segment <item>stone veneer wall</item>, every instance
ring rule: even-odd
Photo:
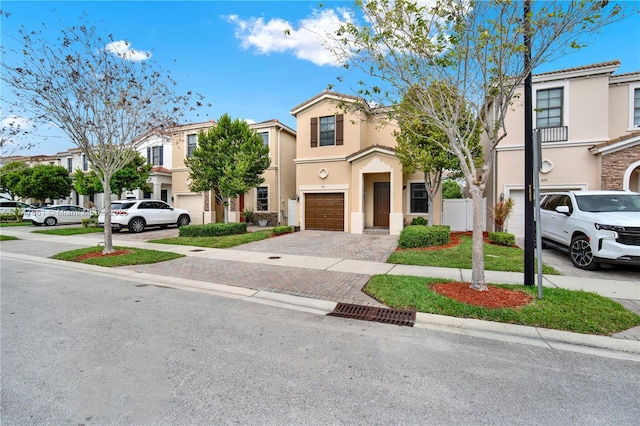
[[[608,154],[602,155],[601,166],[601,190],[623,190],[623,179],[625,172],[630,165],[640,159],[640,145],[635,146]]]

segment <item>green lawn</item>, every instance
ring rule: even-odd
[[[406,249],[394,252],[388,259],[388,263],[412,265],[458,268],[465,269],[472,269],[472,238],[468,236],[461,236],[462,241],[459,245],[449,248],[434,250]],[[524,272],[524,253],[522,249],[515,247],[509,247],[492,244],[484,243],[485,270],[517,272]],[[543,264],[543,274],[560,274],[552,267]]]
[[[169,252],[126,247],[116,246],[115,250],[129,250],[131,253],[108,257],[89,258],[78,262],[101,266],[110,267],[157,263],[183,257],[185,255]],[[104,247],[97,246],[58,253],[51,258],[55,259],[69,261],[75,261],[80,256],[89,253],[101,252]]]
[[[214,237],[179,237],[151,240],[148,242],[156,243],[194,246],[212,248],[229,248],[248,243],[265,239],[271,237],[273,233],[271,230],[264,230],[262,231],[250,232],[242,234]]]
[[[25,226],[30,226],[32,225],[31,222],[25,222],[19,221],[21,222],[0,222],[0,227],[6,227]]]
[[[553,288],[543,288],[543,299],[537,299],[537,288],[518,285],[499,285],[503,287],[529,293],[535,299],[524,307],[492,309],[468,305],[440,295],[429,288],[429,284],[449,281],[444,279],[403,276],[378,275],[369,280],[363,291],[390,307],[400,309],[414,309],[419,312],[466,318],[471,318],[576,332],[586,334],[608,335],[625,330],[640,324],[640,316],[626,309],[618,303],[593,293]]]
[[[0,241],[7,241],[14,240],[18,240],[19,238],[11,236],[3,235],[0,234]]]
[[[32,231],[33,233],[53,235],[57,235],[66,236],[84,234],[104,232],[104,229],[100,227],[95,228],[83,227],[74,227],[72,228],[55,228],[51,229],[39,230]]]

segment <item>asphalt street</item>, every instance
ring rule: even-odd
[[[67,267],[3,258],[1,298],[2,424],[148,425],[205,424],[567,424],[636,424],[640,414],[640,364],[636,362],[419,329],[335,318],[201,293],[164,288],[102,273],[70,271]]]

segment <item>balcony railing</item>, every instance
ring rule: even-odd
[[[544,143],[553,142],[568,141],[568,126],[560,126],[556,127],[540,128],[536,129],[539,133],[541,142]]]

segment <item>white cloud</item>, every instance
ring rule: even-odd
[[[128,60],[135,61],[142,61],[147,59],[151,57],[151,53],[149,52],[132,49],[131,44],[127,41],[122,40],[109,43],[104,47],[106,51],[112,54]]]
[[[315,10],[312,15],[293,24],[283,19],[275,18],[266,21],[262,18],[251,17],[247,19],[243,19],[236,15],[226,16],[226,20],[236,26],[235,36],[242,41],[241,46],[246,49],[251,49],[260,54],[292,52],[297,58],[309,61],[319,66],[328,65],[337,65],[339,61],[323,45],[323,40],[327,39],[326,34],[335,33],[344,22],[352,21],[352,14],[344,8]]]

